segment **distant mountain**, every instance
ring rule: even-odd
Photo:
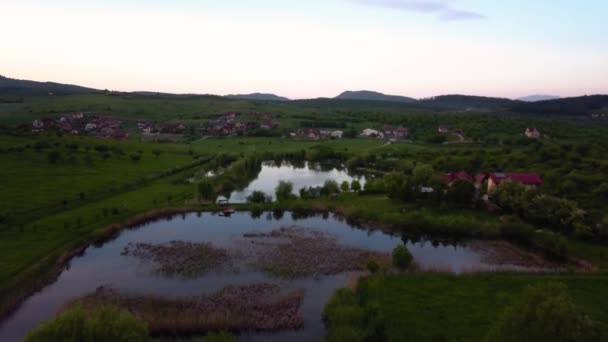
[[[83,94],[100,92],[100,90],[80,86],[50,82],[41,82],[8,78],[0,75],[0,95],[30,96],[37,95],[47,95],[51,94],[56,95]]]
[[[417,102],[417,100],[409,97],[393,95],[387,95],[382,93],[371,91],[346,91],[335,97],[335,99],[346,100],[355,100],[378,101],[399,102],[408,103]]]
[[[559,96],[549,95],[529,95],[531,96],[527,96],[519,98],[516,100],[527,102],[534,102],[552,100],[560,99],[560,97]]]
[[[592,95],[588,96],[575,97],[533,102],[518,102],[510,109],[515,112],[522,113],[548,115],[579,116],[590,115],[597,111],[604,111],[608,112],[608,95]]]
[[[443,95],[429,98],[421,99],[420,102],[435,108],[458,109],[466,110],[467,109],[494,109],[509,108],[518,102],[516,101],[505,98],[484,97],[480,96],[460,95]]]
[[[258,101],[290,101],[290,99],[285,97],[278,96],[274,94],[262,93],[253,93],[251,94],[244,94],[226,95],[225,97],[234,99],[238,99]]]

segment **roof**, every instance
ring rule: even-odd
[[[483,173],[479,173],[475,175],[475,179],[476,181],[481,183],[482,182],[487,178],[487,174]]]
[[[467,173],[463,171],[459,171],[461,172],[451,173],[447,173],[446,175],[448,183],[451,183],[457,180],[464,180],[472,182],[474,178]]]
[[[541,185],[542,181],[541,177],[535,173],[490,173],[489,176],[492,181],[497,184],[507,180],[523,184],[536,185]]]

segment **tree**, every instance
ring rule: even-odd
[[[152,153],[155,157],[156,158],[158,158],[160,156],[161,152],[159,149],[154,149],[153,148]]]
[[[340,190],[343,192],[348,192],[350,188],[350,186],[348,182],[347,181],[343,181],[340,186]]]
[[[405,246],[399,245],[393,250],[392,255],[392,261],[394,266],[402,270],[405,270],[411,267],[413,260],[413,256]]]
[[[199,197],[201,199],[207,200],[211,200],[214,198],[215,194],[214,187],[213,183],[209,180],[207,179],[203,179],[197,185]]]
[[[86,309],[81,306],[75,306],[62,313],[59,317],[52,321],[43,323],[35,330],[29,333],[24,340],[28,342],[66,342],[89,341],[109,342],[122,341],[134,342],[143,341],[150,341],[149,335],[146,325],[142,322],[136,319],[132,314],[125,310],[110,306],[103,306],[91,309],[90,307]]]
[[[327,179],[323,185],[323,189],[320,191],[324,194],[322,195],[328,196],[332,194],[339,194],[340,192],[340,187],[336,181],[331,179]]]
[[[257,191],[253,191],[253,193],[247,197],[247,202],[254,203],[262,203],[271,202],[271,198],[264,193],[264,192],[255,190]]]
[[[134,153],[130,154],[130,157],[133,162],[137,162],[141,159],[141,155],[138,153]]]
[[[351,189],[355,192],[359,192],[361,189],[361,185],[359,181],[355,179],[351,182]]]
[[[275,194],[278,201],[281,201],[291,199],[293,196],[292,192],[293,190],[293,183],[288,181],[280,181],[276,188],[275,189]]]
[[[418,163],[413,170],[412,173],[414,181],[419,185],[426,185],[433,175],[434,171],[432,166],[427,164]]]
[[[446,196],[446,200],[455,203],[469,205],[471,204],[475,195],[476,190],[473,184],[469,181],[460,179],[455,181],[448,190]]]
[[[564,284],[554,282],[527,287],[524,291],[523,295],[511,305],[507,307],[500,318],[496,321],[486,337],[485,341],[492,342],[541,341],[564,342],[577,342],[600,341],[598,326],[580,309],[575,305]]]

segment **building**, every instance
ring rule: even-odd
[[[488,176],[488,193],[492,193],[495,189],[497,185],[505,181],[510,181],[522,184],[533,187],[539,187],[542,183],[542,179],[538,174],[534,173],[489,173]]]
[[[541,134],[536,128],[532,127],[528,127],[525,132],[525,134],[528,138],[533,139],[537,139],[541,137]]]
[[[72,119],[83,119],[84,117],[84,113],[80,112],[75,112],[71,114]]]
[[[330,134],[332,139],[341,139],[343,136],[343,131],[337,130],[336,131],[332,131]]]
[[[438,126],[438,130],[437,128],[438,133],[442,133],[443,134],[451,132],[449,131],[449,127],[445,125],[442,125]]]
[[[373,129],[367,128],[369,129],[364,129],[361,134],[361,136],[366,137],[375,138],[379,138],[377,137],[383,138],[384,136],[384,134],[383,133]]]
[[[383,133],[385,138],[390,139],[401,139],[409,135],[409,130],[408,128],[400,127],[402,126],[397,127],[386,125],[383,128]]]
[[[464,180],[472,183],[474,178],[467,173],[463,171],[459,171],[461,172],[451,173],[447,173],[446,176],[447,184],[450,186],[455,182],[459,180]]]

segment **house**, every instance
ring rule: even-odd
[[[96,129],[97,127],[98,126],[94,123],[87,123],[85,126],[85,131],[92,131]]]
[[[216,204],[221,206],[225,206],[229,205],[229,202],[227,198],[223,196],[218,196],[216,200]]]
[[[364,129],[361,134],[361,136],[366,137],[375,138],[380,137],[381,139],[384,135],[383,133],[373,129],[367,128],[369,129]]]
[[[74,119],[78,119],[76,120],[83,119],[84,115],[82,112],[75,112],[71,114],[71,118]]]
[[[38,119],[33,121],[32,126],[33,130],[36,131],[42,130],[44,127],[45,126],[43,121]]]
[[[488,193],[492,193],[495,189],[497,185],[505,181],[511,181],[533,187],[539,187],[542,183],[542,179],[538,174],[534,173],[489,173],[488,176]]]
[[[449,127],[444,125],[439,125],[437,130],[439,134],[440,133],[444,133],[443,134],[451,132],[449,131]]]
[[[461,172],[451,173],[447,173],[446,176],[447,184],[450,186],[455,182],[458,180],[464,180],[469,182],[473,182],[473,177],[471,176],[467,173],[463,171],[459,171]]]
[[[273,128],[273,123],[268,121],[266,122],[262,122],[264,123],[260,124],[260,128],[262,129],[269,130]]]
[[[532,127],[528,127],[525,132],[525,134],[528,138],[532,139],[536,139],[540,138],[541,134],[536,128]]]
[[[383,128],[383,133],[385,138],[390,139],[401,139],[409,135],[409,130],[408,128],[400,127],[402,126],[397,127],[386,125]]]
[[[332,131],[330,134],[331,138],[336,139],[342,139],[343,135],[343,131],[337,130],[336,131]]]

